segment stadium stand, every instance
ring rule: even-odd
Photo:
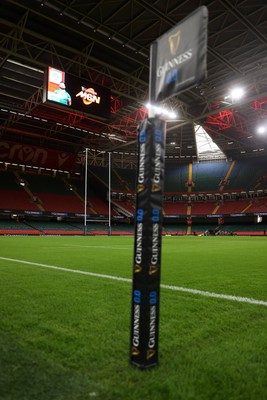
[[[227,161],[219,161],[217,162],[205,162],[197,163],[193,164],[193,180],[194,184],[193,191],[198,192],[205,192],[214,191],[218,190],[228,171],[230,167],[231,163]]]
[[[222,214],[226,214],[241,213],[248,207],[249,203],[249,201],[247,200],[239,200],[237,201],[226,201],[222,204],[220,206],[217,211],[217,213]]]
[[[120,212],[124,215],[129,216],[133,216],[135,213],[135,205],[133,200],[128,199],[116,199],[112,201],[113,204],[119,212]]]
[[[267,235],[267,224],[257,223],[252,224],[248,224],[242,223],[244,224],[224,224],[223,226],[223,230],[227,232],[233,232],[234,234],[241,235]]]
[[[214,202],[196,202],[191,204],[191,214],[194,215],[199,215],[212,214],[216,207],[216,203]]]
[[[188,165],[180,165],[176,166],[168,166],[166,167],[165,176],[164,188],[164,192],[170,193],[175,192],[182,192],[187,191],[188,171]]]
[[[107,187],[109,186],[109,172],[108,168],[101,167],[97,166],[90,166],[89,173],[96,177],[99,181]],[[111,178],[114,179],[114,177]],[[89,180],[90,182],[90,179]]]
[[[217,227],[217,225],[215,224],[193,224],[191,228],[191,232],[193,236],[195,234],[199,235],[203,235],[205,232],[210,231],[215,231]]]
[[[177,203],[165,203],[164,206],[164,214],[167,215],[187,215],[187,203],[181,203],[175,202]]]
[[[129,192],[135,192],[136,180],[136,170],[130,169],[113,169],[119,176],[124,185],[124,189],[125,189]],[[113,178],[112,180],[112,189],[115,190],[115,186],[113,184]]]
[[[253,159],[253,162],[249,162],[246,160],[237,160],[228,183],[227,189],[232,190],[242,189],[243,190],[252,190],[256,188],[259,189],[263,189],[267,187],[267,166],[266,160],[261,157]]]
[[[252,202],[251,201],[251,205],[248,211],[248,212],[253,213],[267,213],[267,198],[263,199],[258,199]]]
[[[31,174],[20,174],[21,178],[25,179],[27,181],[28,185],[33,193],[45,193],[50,194],[69,195],[69,190],[66,186],[63,180],[59,177],[55,177],[47,175],[41,174],[43,175]]]
[[[4,209],[11,210],[11,212],[18,211],[36,211],[39,209],[38,208],[32,199],[28,196],[26,192],[21,191],[17,190],[1,190],[0,188],[0,209]]]
[[[174,236],[181,235],[185,235],[186,233],[186,226],[181,224],[175,223],[173,224],[164,224],[163,227],[162,231],[164,235],[170,235]]]
[[[13,172],[9,171],[0,171],[0,189],[3,190],[14,190],[18,191],[23,192],[23,188],[19,183],[16,177]]]
[[[0,234],[4,234],[7,235],[11,234],[30,235],[34,235],[39,234],[37,230],[21,221],[14,219],[0,219]]]
[[[239,230],[240,234],[256,231],[264,235],[264,229],[260,229],[259,225],[250,223],[253,216],[262,215],[265,223],[267,210],[266,186],[267,176],[266,162],[262,157],[251,161],[242,160],[232,161],[205,162],[176,165],[166,165],[165,180],[164,207],[163,211],[164,223],[168,228],[163,234],[170,232],[174,234],[193,234],[205,231],[205,224],[197,225],[202,216],[213,215],[216,219],[223,215],[228,223],[230,217],[237,216],[250,217],[249,226]],[[84,226],[81,222],[84,212],[84,183],[83,178],[71,178],[67,175],[56,175],[51,171],[49,176],[42,173],[26,173],[19,168],[12,170],[0,170],[0,207],[1,219],[13,213],[20,213],[20,219],[4,226],[0,233],[7,232],[19,232],[29,234],[84,234]],[[131,223],[128,227],[116,225],[112,234],[128,234],[133,231],[133,223],[135,212],[135,200],[134,196],[136,175],[136,171],[118,168],[113,168],[112,173],[112,195],[111,214],[112,218],[116,216],[129,219]],[[88,181],[87,212],[89,216],[88,234],[108,234],[108,228],[105,223],[96,224],[92,219],[103,218],[107,219],[109,211],[107,195],[108,191],[108,168],[90,166],[90,175]],[[63,214],[64,222],[44,220],[40,226],[36,220],[38,214],[42,218],[54,215],[54,220],[59,214]],[[23,214],[35,218],[34,222],[23,219]],[[169,225],[168,218],[179,218],[179,226],[171,220]],[[67,216],[81,219],[71,223],[67,220]],[[189,225],[188,219],[193,217]],[[115,218],[111,224],[115,226]]]
[[[96,197],[90,197],[90,202],[93,208],[97,213],[97,214],[108,215],[109,211],[108,204],[101,199],[102,198]]]

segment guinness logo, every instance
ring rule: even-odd
[[[142,266],[135,264],[134,269],[134,273],[140,273],[142,270]]]
[[[147,352],[147,359],[150,359],[151,358],[156,354],[156,350],[152,349],[148,349]]]
[[[149,275],[151,275],[155,274],[158,270],[159,268],[157,266],[151,265],[149,268]]]
[[[137,187],[137,191],[138,193],[144,190],[145,186],[142,184],[138,184]]]
[[[174,57],[177,53],[177,52],[180,42],[180,31],[178,31],[178,32],[172,35],[168,38],[170,48],[170,52]]]
[[[136,347],[132,347],[132,354],[133,356],[137,356],[141,353],[140,352]]]
[[[152,184],[152,192],[157,192],[161,190],[161,188],[159,184],[154,184],[156,183]]]

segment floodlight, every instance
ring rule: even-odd
[[[232,101],[237,101],[243,97],[245,92],[244,93],[244,89],[240,87],[236,87],[231,90],[230,94]]]
[[[157,105],[153,105],[147,102],[146,107],[149,111],[150,109],[152,113],[156,115],[160,115],[166,118],[166,119],[173,120],[177,118],[177,116],[175,112],[171,110],[169,110],[163,107]]]
[[[169,111],[169,115],[170,119],[175,119],[176,118],[176,114],[175,113],[171,111],[170,113]]]
[[[257,131],[259,134],[263,134],[267,132],[267,130],[265,126],[259,126],[257,130]]]

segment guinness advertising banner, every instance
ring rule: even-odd
[[[150,54],[150,101],[153,103],[161,102],[174,95],[187,89],[204,80],[206,76],[207,31],[208,11],[205,6],[201,6],[177,25],[159,38],[151,45]]]
[[[130,355],[130,363],[140,368],[147,368],[157,365],[158,359],[158,345],[159,311],[161,255],[162,214],[163,190],[166,122],[158,118],[148,118],[142,122],[138,132],[138,141],[139,151],[136,194],[135,237],[134,250],[133,273],[132,308]]]

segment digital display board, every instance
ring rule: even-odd
[[[47,71],[44,94],[44,102],[48,101],[53,103],[57,103],[65,107],[98,117],[109,118],[110,114],[110,90],[97,84],[90,82],[83,78],[76,77],[65,72],[49,66]]]

